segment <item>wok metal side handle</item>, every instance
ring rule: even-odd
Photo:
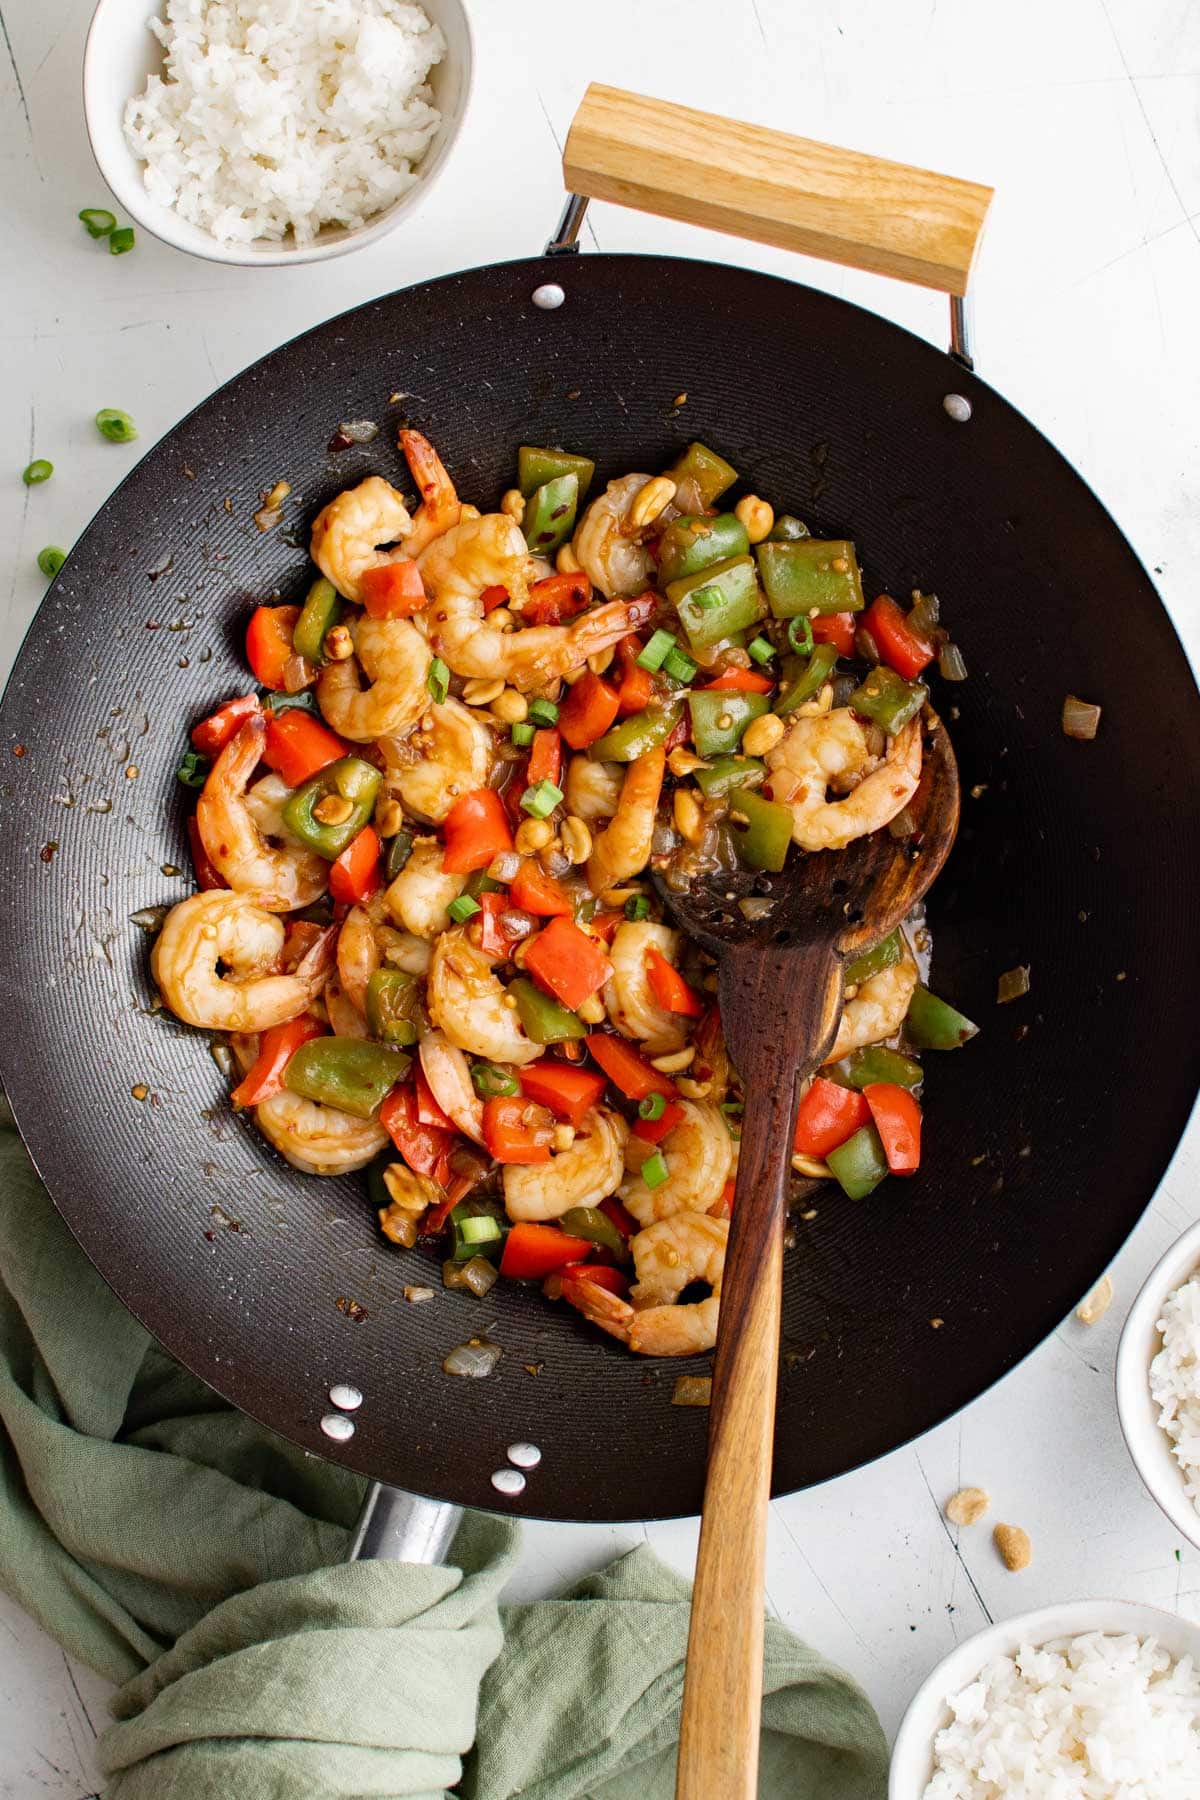
[[[439,1565],[446,1559],[463,1513],[459,1506],[433,1501],[374,1482],[365,1495],[347,1560],[388,1560]]]

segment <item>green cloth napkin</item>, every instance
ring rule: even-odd
[[[353,1800],[374,1796],[438,1800],[456,1783],[469,1800],[671,1800],[687,1623],[688,1586],[642,1546],[559,1600],[502,1608],[499,1597],[517,1556],[518,1526],[489,1514],[466,1516],[446,1567],[343,1562],[364,1484],[284,1443],[233,1410],[157,1348],[82,1256],[41,1187],[0,1098],[0,1583],[65,1649],[120,1684],[97,1751],[109,1800]],[[771,1621],[767,1625],[761,1794],[788,1800],[884,1800],[888,1752],[870,1702],[846,1675]]]

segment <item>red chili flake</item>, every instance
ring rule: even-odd
[[[42,848],[40,852],[40,859],[45,863],[49,864],[52,860],[59,847],[59,843],[55,840],[50,840]]]
[[[339,428],[331,437],[327,445],[327,452],[336,453],[352,447],[353,440]]]
[[[22,744],[13,744],[12,749],[13,755],[19,758],[25,756],[27,752],[26,747]]]
[[[337,1309],[355,1323],[363,1322],[368,1316],[367,1310],[358,1302],[352,1298],[344,1296],[338,1296],[335,1302]]]

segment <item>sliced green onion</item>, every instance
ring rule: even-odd
[[[543,727],[551,727],[557,723],[559,716],[559,707],[546,699],[536,699],[528,705],[528,717],[535,725]]]
[[[811,622],[807,616],[802,615],[793,618],[789,624],[787,634],[788,643],[793,650],[804,655],[810,655],[814,648],[814,640]]]
[[[543,779],[534,786],[527,789],[521,798],[520,807],[534,818],[546,818],[562,801],[564,797],[563,791],[548,779]]]
[[[665,1097],[660,1093],[656,1092],[647,1096],[640,1101],[638,1107],[638,1114],[641,1119],[649,1121],[655,1121],[661,1118],[665,1111],[666,1104]]]
[[[764,637],[760,635],[755,637],[747,646],[748,653],[757,663],[764,664],[773,659],[775,653],[773,645]]]
[[[447,664],[440,657],[434,657],[430,663],[426,679],[427,688],[436,703],[441,704],[446,700],[449,687],[450,671]]]
[[[176,777],[184,785],[191,788],[199,788],[204,785],[211,765],[208,758],[193,749],[188,749],[176,771]]]
[[[685,683],[690,682],[697,672],[697,664],[677,647],[673,647],[664,658],[661,666],[663,672],[674,679]]]
[[[505,1097],[519,1094],[521,1090],[518,1079],[508,1070],[486,1063],[477,1063],[471,1066],[472,1081],[477,1094],[482,1098]]]
[[[626,918],[632,922],[638,922],[648,918],[650,911],[650,901],[645,895],[635,895],[626,900],[624,909]]]
[[[134,422],[129,414],[122,410],[114,408],[102,408],[95,414],[95,423],[102,436],[110,442],[119,443],[131,442],[138,434]]]
[[[481,910],[479,903],[467,894],[462,894],[449,903],[447,910],[449,917],[457,923],[463,923]]]
[[[525,722],[520,722],[512,724],[511,731],[512,741],[516,746],[526,748],[532,744],[535,733],[535,726]]]
[[[22,480],[26,486],[41,484],[49,479],[53,473],[53,464],[45,459],[36,459],[28,464],[22,474]]]
[[[655,672],[660,669],[668,654],[676,645],[675,635],[658,628],[653,634],[636,660],[638,666],[650,672]]]
[[[480,1215],[456,1220],[456,1228],[459,1236],[464,1243],[483,1243],[497,1240],[501,1235],[501,1228],[498,1220],[489,1215]]]
[[[668,1178],[669,1169],[665,1158],[660,1150],[656,1150],[642,1163],[640,1172],[642,1180],[648,1188],[654,1189],[663,1184]]]
[[[90,236],[95,239],[108,235],[116,226],[116,219],[114,214],[106,209],[89,207],[81,210],[77,216],[84,224]]]
[[[132,227],[124,227],[111,232],[109,239],[109,247],[111,255],[117,255],[133,250],[135,243],[135,235]]]
[[[36,560],[39,570],[48,577],[53,578],[62,567],[66,560],[66,552],[59,546],[47,546],[38,552]]]

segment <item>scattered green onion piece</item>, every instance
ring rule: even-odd
[[[512,724],[511,731],[512,742],[519,747],[526,748],[532,745],[535,733],[535,726],[526,722],[520,722]]]
[[[66,552],[58,546],[47,546],[38,552],[36,560],[39,570],[48,577],[53,578],[62,567],[66,560]]]
[[[528,705],[528,719],[538,726],[543,727],[551,727],[557,723],[559,716],[559,707],[546,699],[536,699]]]
[[[792,619],[788,626],[787,637],[790,647],[799,654],[811,655],[814,648],[814,640],[811,622],[807,616],[799,616]]]
[[[130,415],[121,409],[111,408],[102,408],[95,414],[95,423],[102,436],[108,441],[116,443],[128,443],[138,436],[135,424]]]
[[[481,910],[479,903],[468,895],[462,894],[449,903],[447,910],[449,916],[455,923],[463,923]]]
[[[669,1171],[666,1160],[661,1151],[656,1149],[641,1165],[640,1174],[645,1185],[652,1190],[660,1186],[667,1180]]]
[[[211,765],[209,758],[190,748],[185,754],[176,772],[177,779],[184,785],[190,788],[199,788],[204,785]]]
[[[775,653],[774,648],[768,640],[760,635],[755,637],[747,646],[748,653],[757,663],[764,664],[773,659]]]
[[[441,704],[446,700],[449,688],[450,671],[446,663],[440,657],[433,657],[428,670],[426,681],[427,688],[436,703]]]
[[[649,899],[643,895],[635,895],[626,900],[624,909],[626,918],[632,922],[639,922],[649,917],[650,909]]]
[[[662,1093],[654,1093],[647,1096],[640,1101],[638,1107],[638,1114],[641,1119],[649,1121],[656,1121],[664,1115],[666,1103],[665,1098]]]
[[[534,786],[527,789],[521,798],[520,808],[535,818],[545,819],[562,801],[564,797],[563,791],[548,779],[543,779]]]
[[[135,235],[132,227],[124,227],[113,231],[109,237],[109,249],[111,255],[118,255],[133,250],[135,243]]]
[[[735,1115],[743,1113],[745,1105],[744,1101],[726,1101],[721,1103],[719,1109],[723,1114],[730,1115]]]
[[[77,216],[93,239],[97,239],[107,235],[116,228],[116,219],[114,214],[106,209],[88,207],[81,210]]]
[[[36,459],[28,464],[22,474],[22,480],[26,486],[38,485],[48,480],[53,473],[53,464],[45,459]]]
[[[676,647],[672,647],[663,660],[661,665],[663,673],[680,682],[689,683],[697,672],[697,664]]]
[[[676,647],[676,636],[659,628],[653,634],[636,660],[638,666],[650,672],[655,672],[660,669],[669,653]]]
[[[477,1063],[471,1066],[472,1081],[477,1094],[482,1098],[517,1096],[521,1091],[519,1081],[510,1071],[488,1063]]]
[[[499,1222],[488,1214],[460,1219],[456,1224],[456,1230],[463,1243],[484,1243],[494,1241],[501,1236],[501,1228]]]

